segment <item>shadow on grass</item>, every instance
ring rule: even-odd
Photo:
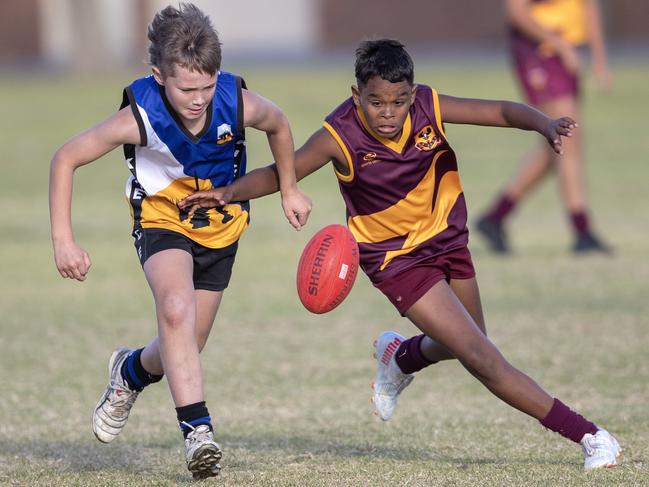
[[[184,461],[182,444],[174,448],[169,445],[121,442],[111,445],[103,445],[97,442],[87,443],[68,441],[18,440],[11,441],[0,440],[0,463],[7,466],[22,478],[28,478],[33,475],[38,476],[37,471],[47,470],[49,474],[74,477],[79,476],[106,480],[111,477],[118,477],[126,480],[146,477],[164,479],[181,484],[194,484],[190,474],[183,475]]]
[[[336,438],[329,439],[310,436],[252,433],[248,435],[219,434],[219,442],[224,448],[226,458],[228,450],[239,450],[248,454],[286,458],[288,462],[306,462],[314,460],[326,463],[335,459],[355,459],[412,463],[426,462],[455,465],[463,469],[474,465],[510,465],[514,463],[526,464],[531,463],[523,458],[517,461],[506,455],[481,456],[472,454],[470,447],[454,448],[445,445],[442,449],[432,446],[428,449],[420,447],[396,445],[382,445],[379,439],[375,442]],[[533,464],[564,465],[571,465],[575,462],[551,458],[547,460],[535,458]],[[401,444],[405,443],[402,437]]]
[[[252,433],[248,435],[220,434],[218,440],[224,450],[223,466],[229,471],[262,469],[267,467],[267,457],[283,459],[285,464],[307,463],[328,464],[348,460],[352,462],[359,460],[361,464],[368,461],[415,463],[450,464],[462,469],[483,465],[544,464],[556,466],[573,464],[569,460],[536,458],[532,461],[512,459],[506,455],[482,456],[473,455],[465,448],[426,449],[406,446],[384,446],[365,441],[346,440],[263,433]],[[182,442],[175,445],[162,441],[119,442],[111,445],[65,441],[40,441],[15,439],[11,441],[0,440],[0,463],[11,464],[14,470],[46,469],[63,474],[71,475],[143,477],[162,478],[178,483],[193,483],[191,477],[180,473],[184,467]]]

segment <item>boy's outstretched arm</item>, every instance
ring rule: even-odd
[[[568,137],[572,136],[572,130],[579,125],[570,117],[563,117],[556,119],[552,119],[540,111],[526,104],[508,101],[486,100],[478,99],[458,98],[444,95],[440,95],[440,109],[443,122],[452,123],[515,128],[523,130],[533,130],[544,136],[556,153],[562,154],[562,136]]]
[[[50,172],[49,193],[51,232],[56,267],[62,277],[84,281],[92,263],[88,253],[75,242],[71,218],[71,207],[73,184],[73,175],[76,169],[95,160],[120,145],[126,143],[139,144],[139,129],[129,106],[94,127],[72,138],[57,150],[51,162]]]
[[[177,205],[191,214],[200,208],[211,208],[223,205],[231,201],[244,201],[257,198],[277,192],[280,188],[278,172],[276,163],[254,170],[235,181],[229,186],[196,192],[180,201]],[[298,181],[319,169],[333,159],[338,166],[339,161],[345,161],[342,151],[333,138],[325,129],[321,128],[315,132],[295,154],[295,173]]]
[[[270,101],[251,91],[243,90],[244,116],[244,125],[266,132],[270,149],[277,166],[278,183],[281,194],[282,206],[286,217],[293,227],[298,230],[306,223],[311,209],[311,200],[298,189],[296,182],[294,159],[294,149],[293,140],[288,120],[282,111]]]

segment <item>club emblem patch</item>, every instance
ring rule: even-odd
[[[225,144],[231,141],[233,137],[232,131],[230,125],[224,123],[217,128],[217,144],[220,145]]]
[[[430,151],[440,145],[442,141],[440,137],[436,135],[431,125],[427,125],[417,133],[415,142],[415,146],[418,150],[423,151]]]

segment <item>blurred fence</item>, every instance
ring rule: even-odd
[[[307,55],[352,48],[361,39],[370,36],[392,36],[402,40],[411,47],[447,48],[460,46],[499,47],[504,43],[504,18],[502,0],[356,0],[235,0],[194,0],[212,19],[223,40],[227,52],[253,52],[269,54],[294,54]],[[98,69],[141,62],[146,56],[146,28],[154,13],[171,2],[167,0],[1,0],[0,5],[0,66],[29,65],[46,65],[88,69]],[[649,0],[602,0],[607,37],[612,44],[630,43],[649,46]]]

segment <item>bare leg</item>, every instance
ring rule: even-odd
[[[518,168],[510,180],[505,186],[491,206],[476,222],[476,228],[485,239],[493,252],[505,254],[511,252],[503,222],[516,205],[542,181],[552,169],[553,157],[551,149],[547,143],[543,142],[535,147],[521,162]]]
[[[479,291],[476,278],[470,279],[453,279],[449,282],[451,288],[482,332],[486,335],[486,326],[483,314]],[[426,335],[420,345],[420,349],[425,358],[432,362],[436,362],[444,360],[455,359],[455,357],[444,347]]]
[[[208,338],[223,295],[223,291],[211,291],[199,289],[195,290],[196,306],[196,340],[199,350],[202,351]],[[141,355],[141,361],[145,370],[154,375],[163,375],[163,370],[162,361],[160,357],[159,340],[157,336],[145,347]]]
[[[518,203],[536,187],[549,173],[552,168],[553,159],[551,148],[543,141],[532,149],[522,160],[514,174],[505,187],[502,193],[511,200]]]
[[[583,131],[580,129],[573,131],[573,136],[569,138],[564,138],[563,149],[563,155],[555,157],[561,193],[564,205],[569,213],[582,212],[587,208],[587,199],[584,169],[583,146]],[[580,116],[578,100],[572,97],[565,97],[543,104],[541,109],[552,117],[569,116],[578,121]]]
[[[503,193],[513,201],[517,202],[521,200],[538,185],[558,161],[557,172],[559,176],[562,198],[567,209],[572,212],[585,210],[586,200],[583,165],[583,139],[580,130],[575,130],[571,138],[564,138],[564,153],[559,159],[544,139],[522,161],[511,180],[506,184]],[[579,115],[578,99],[571,97],[563,97],[542,104],[538,107],[541,111],[554,118],[569,116],[578,121]]]
[[[180,249],[169,249],[157,253],[150,257],[144,265],[144,271],[154,296],[158,323],[158,345],[163,367],[176,407],[203,401],[203,392],[202,371],[196,337],[196,318],[197,312],[196,299],[193,282],[193,262],[190,254]]]
[[[445,281],[440,281],[407,311],[406,315],[422,332],[448,350],[453,356],[457,357],[464,367],[479,380],[495,395],[511,406],[538,419],[545,419],[553,404],[553,399],[530,378],[509,364],[492,342],[488,338],[451,288]],[[470,285],[468,281],[459,285],[467,289]]]

